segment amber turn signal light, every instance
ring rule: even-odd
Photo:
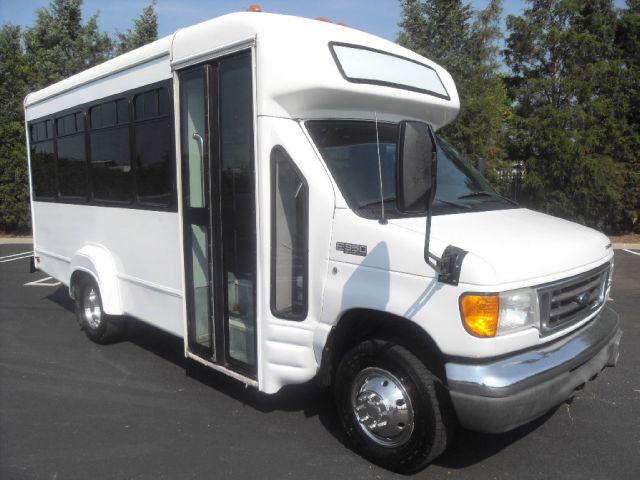
[[[497,331],[500,307],[499,295],[492,295],[465,294],[460,298],[460,307],[463,324],[470,334],[480,337],[494,337]]]

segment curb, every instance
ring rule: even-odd
[[[0,238],[0,245],[5,244],[30,244],[34,243],[32,237],[3,237],[5,238]]]

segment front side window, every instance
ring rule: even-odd
[[[380,218],[381,204],[384,203],[385,216],[389,218],[400,218],[406,216],[396,209],[396,150],[398,135],[397,123],[379,122],[370,121],[342,120],[322,120],[318,121],[307,121],[305,125],[350,208],[359,215],[366,218]],[[498,195],[481,175],[451,146],[438,137],[438,175],[435,201],[433,207],[433,214],[453,213],[511,208],[512,204]]]
[[[282,147],[275,147],[271,153],[272,169],[272,254],[271,309],[273,314],[281,318],[300,320],[306,319],[307,311],[308,220],[308,188],[306,182]]]

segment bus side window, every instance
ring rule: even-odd
[[[138,201],[142,204],[162,206],[170,206],[172,199],[172,186],[173,152],[171,140],[172,136],[171,123],[168,106],[169,102],[169,95],[166,88],[158,88],[138,94],[134,98],[134,109],[135,115],[134,124],[136,177]]]
[[[277,145],[271,152],[272,172],[272,240],[271,273],[272,277],[271,306],[272,313],[277,317],[294,320],[303,320],[307,317],[308,303],[308,188],[306,181],[283,148]]]
[[[31,162],[33,189],[33,195],[35,199],[46,199],[51,200],[57,197],[56,167],[53,134],[53,121],[51,119],[31,124],[30,128],[31,138],[30,146],[31,150]]]
[[[87,199],[87,171],[84,128],[84,116],[80,113],[73,113],[56,119],[57,131],[57,151],[60,195],[64,198]]]
[[[128,104],[122,100],[108,102],[92,107],[89,114],[91,120],[90,133],[91,168],[93,190],[93,197],[97,200],[127,202],[132,200],[132,190],[130,153]]]

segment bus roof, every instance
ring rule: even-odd
[[[67,102],[57,99],[82,91],[82,101],[96,100],[105,96],[104,88],[90,88],[105,84],[109,79],[140,71],[140,75],[128,76],[127,89],[171,77],[172,72],[220,55],[256,45],[256,107],[258,115],[292,118],[379,118],[383,120],[417,119],[429,121],[436,129],[452,121],[459,111],[459,99],[453,79],[445,69],[431,61],[394,43],[352,28],[326,22],[285,15],[251,12],[239,12],[212,19],[178,31],[173,34],[96,66],[29,95],[24,100],[29,119],[49,114],[48,108],[39,108],[29,114],[30,108],[43,103],[52,103],[51,107],[59,111],[66,105],[73,106],[71,97]],[[153,63],[153,71],[142,68]]]

